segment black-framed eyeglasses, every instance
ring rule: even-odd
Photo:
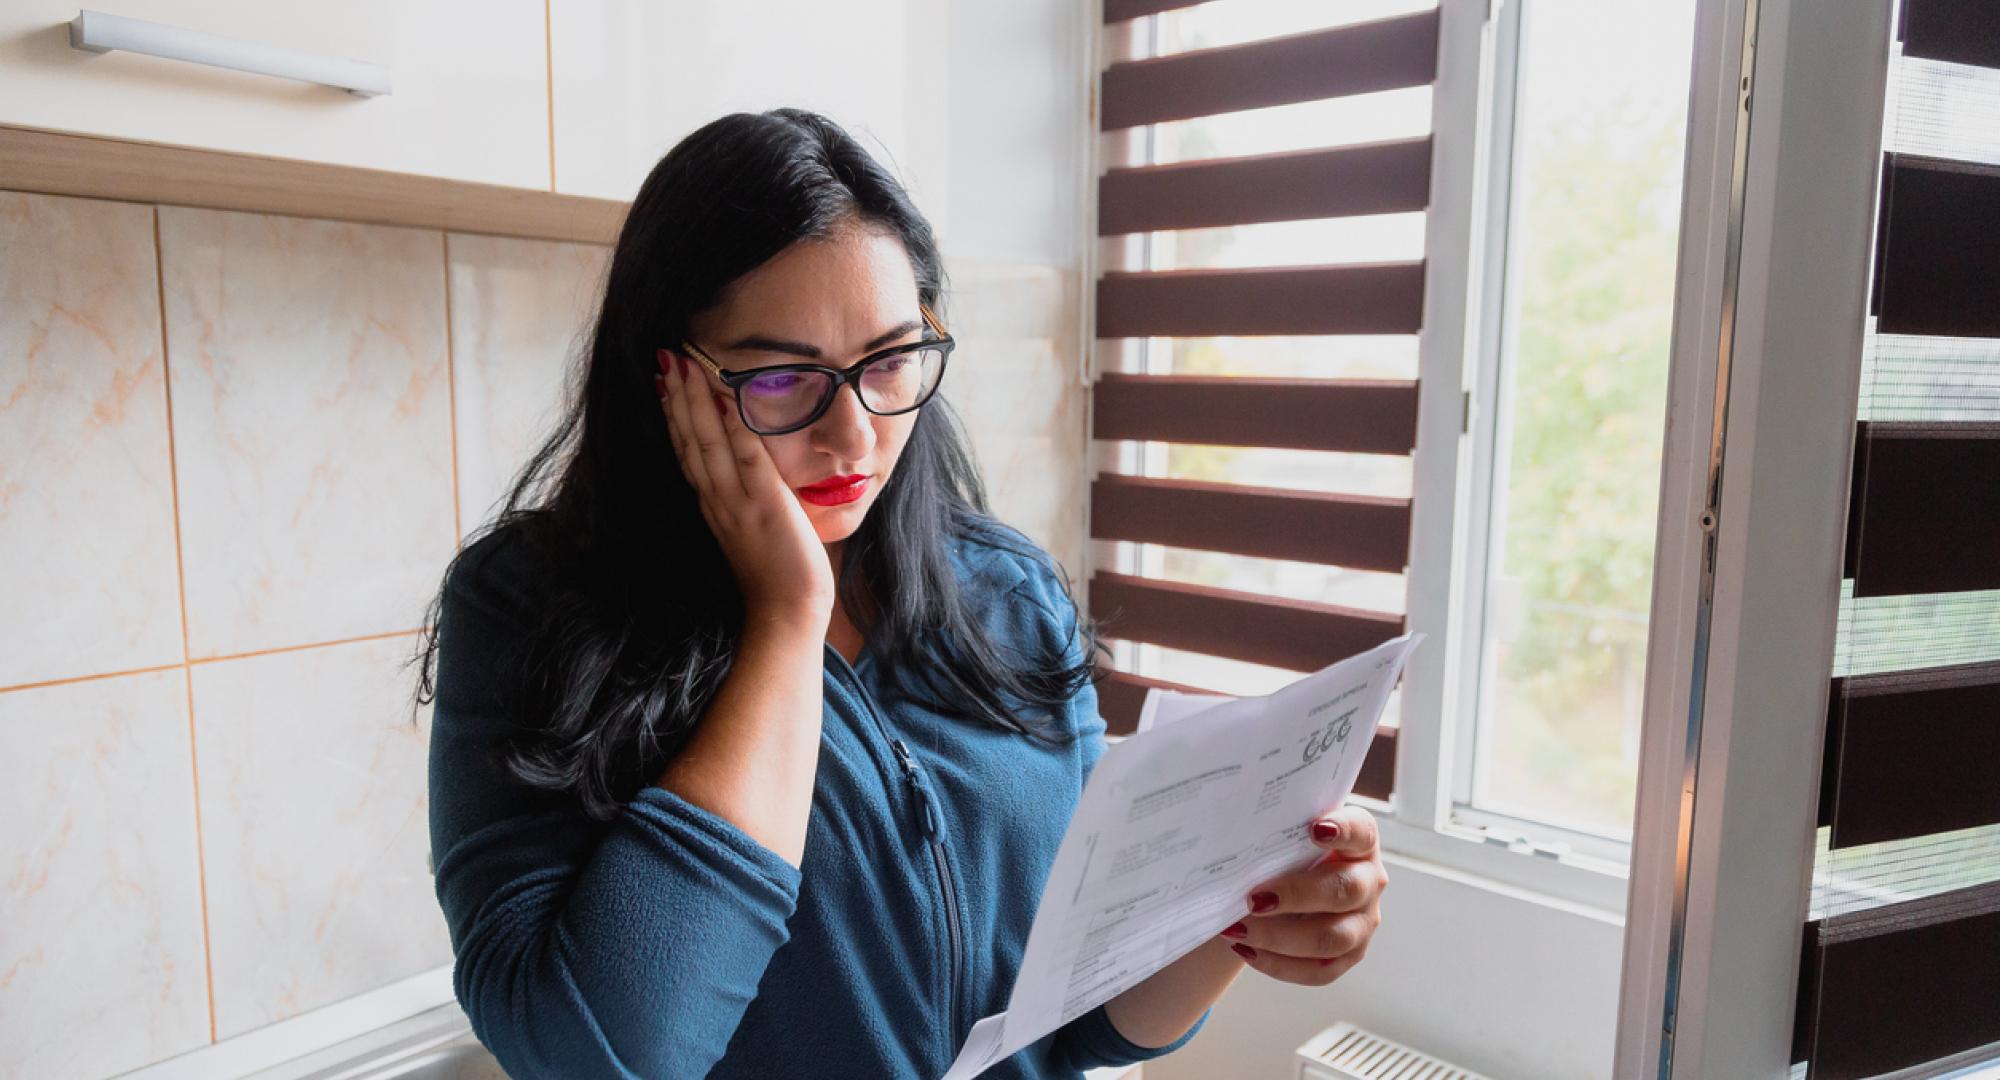
[[[843,383],[852,385],[863,407],[873,414],[887,416],[910,412],[922,406],[936,392],[955,342],[928,308],[920,303],[921,314],[936,337],[889,347],[869,355],[842,370],[810,363],[789,363],[739,371],[727,371],[694,344],[683,340],[682,350],[708,368],[726,386],[733,391],[745,427],[759,435],[780,435],[810,426],[829,409]]]

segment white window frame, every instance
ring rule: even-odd
[[[1629,842],[1460,805],[1461,773],[1469,779],[1473,695],[1478,694],[1479,629],[1488,504],[1494,438],[1480,428],[1495,393],[1502,295],[1491,284],[1503,281],[1512,141],[1511,109],[1521,0],[1439,0],[1440,36],[1432,112],[1433,167],[1425,235],[1426,293],[1418,362],[1420,393],[1407,616],[1408,627],[1429,635],[1405,672],[1394,792],[1390,801],[1356,798],[1377,816],[1386,851],[1450,869],[1557,906],[1579,909],[1598,918],[1623,919]],[[1085,61],[1093,83],[1103,63],[1143,52],[1136,25],[1126,24],[1094,32]],[[1084,280],[1094,282],[1098,268],[1144,265],[1144,248],[1138,236],[1096,239]],[[1144,370],[1147,341],[1127,340],[1111,345],[1085,340],[1085,356],[1095,356],[1100,370]],[[1147,574],[1145,544],[1093,542],[1091,563]],[[1142,471],[1145,448],[1097,446],[1093,470]],[[1088,137],[1091,176],[1144,152],[1129,140],[1114,161],[1098,141],[1094,111]],[[1095,238],[1094,185],[1083,200],[1085,235]],[[1136,645],[1116,643],[1114,661],[1133,671]],[[1094,290],[1083,289],[1084,338],[1089,339]],[[1472,579],[1465,568],[1476,563],[1481,577]]]
[[[1482,654],[1487,545],[1496,449],[1505,443],[1494,424],[1503,337],[1508,225],[1512,206],[1513,109],[1518,75],[1521,0],[1440,0],[1439,61],[1433,96],[1431,201],[1426,229],[1426,301],[1419,353],[1420,396],[1409,585],[1409,628],[1429,635],[1406,671],[1395,790],[1390,804],[1371,804],[1381,823],[1385,848],[1621,919],[1625,904],[1629,841],[1468,806]]]
[[[1450,763],[1451,822],[1493,839],[1515,837],[1539,852],[1569,852],[1608,872],[1629,862],[1630,838],[1550,820],[1480,808],[1472,805],[1479,719],[1490,710],[1495,678],[1483,644],[1493,615],[1484,599],[1490,595],[1493,502],[1506,480],[1505,451],[1511,446],[1512,414],[1504,405],[1503,371],[1517,362],[1511,329],[1517,313],[1506,292],[1516,276],[1520,246],[1511,241],[1512,225],[1520,218],[1520,191],[1513,183],[1520,138],[1515,122],[1521,84],[1519,62],[1525,0],[1497,0],[1490,6],[1491,70],[1482,83],[1486,144],[1472,151],[1483,155],[1486,168],[1484,191],[1473,192],[1484,218],[1475,222],[1484,245],[1481,261],[1477,321],[1467,329],[1475,361],[1462,432],[1469,443],[1468,506],[1456,568],[1463,575],[1462,606],[1449,631],[1460,635],[1465,674],[1450,703],[1455,746],[1464,748]]]

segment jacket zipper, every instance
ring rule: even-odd
[[[891,744],[918,799],[923,825],[940,883],[949,931],[951,965],[949,1016],[953,1041],[958,1038],[959,975],[964,965],[957,896],[942,835],[943,825],[941,809],[924,773],[906,744],[900,739],[893,739]]]
[[[938,798],[929,785],[927,777],[904,740],[889,737],[886,725],[851,665],[829,644],[826,649],[852,677],[855,692],[864,704],[879,733],[888,740],[916,801],[917,815],[927,841],[943,899],[949,942],[948,996],[947,1009],[951,1045],[946,1047],[946,1057],[954,1057],[958,1051],[960,998],[959,987],[965,964],[957,894],[943,837],[944,821]]]

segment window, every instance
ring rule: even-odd
[[[1293,0],[1107,0],[1100,265],[1117,278],[1290,267],[1322,272],[1408,266],[1422,273],[1428,314],[1406,325],[1263,328],[1232,334],[1106,326],[1105,282],[1099,288],[1098,370],[1119,373],[1098,384],[1098,507],[1125,490],[1103,474],[1393,503],[1451,534],[1450,556],[1417,581],[1408,560],[1300,559],[1183,544],[1096,526],[1093,612],[1103,571],[1122,579],[1103,595],[1158,582],[1323,604],[1432,634],[1426,650],[1454,657],[1423,722],[1449,731],[1397,744],[1397,775],[1432,774],[1408,801],[1401,790],[1379,812],[1434,838],[1438,831],[1580,857],[1604,871],[1623,867],[1631,827],[1675,277],[1694,0],[1500,0],[1492,5],[1396,0],[1331,5]],[[1452,430],[1418,437],[1460,463],[1443,474],[1421,469],[1425,447],[1300,445],[1245,437],[1223,445],[1161,434],[1105,436],[1106,399],[1140,382],[1182,377],[1418,386],[1424,409],[1451,408]],[[1333,35],[1375,33],[1400,22],[1438,28],[1432,72],[1287,99],[1198,82],[1233,101],[1225,108],[1169,107],[1133,119],[1111,71]],[[1392,154],[1424,155],[1400,200],[1331,170],[1312,183],[1351,191],[1351,205],[1300,209],[1337,198],[1259,191],[1286,208],[1225,222],[1133,223],[1128,183],[1143,174],[1233,160],[1296,163],[1341,148],[1386,171]],[[1236,694],[1264,693],[1297,677],[1298,667],[1225,654],[1216,632],[1183,644],[1107,627],[1123,689],[1133,703],[1153,680]],[[1618,907],[1623,885],[1611,880],[1581,890],[1591,903]],[[1456,318],[1426,326],[1431,313],[1457,302]],[[1407,678],[1385,722],[1398,727]],[[1242,82],[1285,81],[1252,67]],[[1473,179],[1433,181],[1445,165]],[[1456,213],[1458,237],[1436,231]]]
[[[1632,823],[1673,305],[1694,5],[1692,0],[1512,0],[1500,15],[1491,103],[1493,145],[1486,287],[1495,297],[1482,326],[1472,429],[1473,494],[1464,564],[1469,665],[1456,723],[1462,724],[1451,792],[1461,820],[1562,836],[1576,848],[1621,857]]]

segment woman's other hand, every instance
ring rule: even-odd
[[[1318,987],[1335,981],[1363,959],[1380,921],[1380,897],[1387,883],[1375,820],[1365,808],[1345,806],[1312,823],[1312,838],[1329,852],[1311,867],[1266,882],[1250,892],[1250,914],[1222,932],[1249,967],[1283,981]]]
[[[714,387],[699,363],[666,348],[658,352],[662,374],[656,381],[672,444],[684,475],[697,494],[700,510],[732,567],[744,597],[746,619],[805,623],[823,634],[836,599],[830,560],[807,514],[784,481],[760,437],[743,426],[732,399]]]

